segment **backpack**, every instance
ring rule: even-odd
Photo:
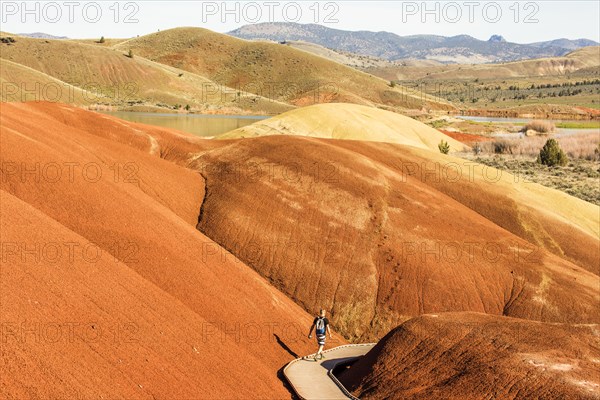
[[[316,323],[316,334],[319,335],[324,335],[325,333],[325,322],[324,318],[318,317]]]

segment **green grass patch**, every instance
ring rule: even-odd
[[[566,129],[591,129],[600,128],[600,121],[566,121],[562,122],[558,122],[555,124],[557,128]]]

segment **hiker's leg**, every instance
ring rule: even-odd
[[[317,338],[317,342],[319,346],[317,354],[316,353],[315,358],[319,356],[322,358],[323,357],[322,353],[324,348],[325,342],[325,336],[323,335],[318,335]]]
[[[318,358],[322,348],[322,346],[318,343],[319,346],[317,351],[314,355],[314,359],[316,362]]]

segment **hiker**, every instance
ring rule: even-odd
[[[328,333],[331,340],[332,335],[328,320],[326,317],[326,311],[323,309],[321,309],[319,315],[314,320],[309,332],[308,338],[311,339],[312,335],[313,329],[315,329],[316,338],[319,347],[317,352],[314,357],[314,360],[321,359],[325,358],[323,354],[323,350],[325,345],[326,337],[326,333]]]

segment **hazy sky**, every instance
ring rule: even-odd
[[[43,32],[55,35],[76,38],[119,37],[131,37],[179,26],[200,26],[219,32],[226,32],[248,23],[275,21],[318,23],[332,28],[350,30],[388,31],[401,35],[424,34],[437,34],[447,36],[466,34],[485,40],[493,34],[502,34],[509,42],[526,43],[564,37],[572,39],[585,38],[600,41],[600,4],[599,0],[581,1],[394,1],[245,1],[241,2],[203,1],[30,1],[26,2],[2,0],[0,7],[1,30],[15,33]]]

